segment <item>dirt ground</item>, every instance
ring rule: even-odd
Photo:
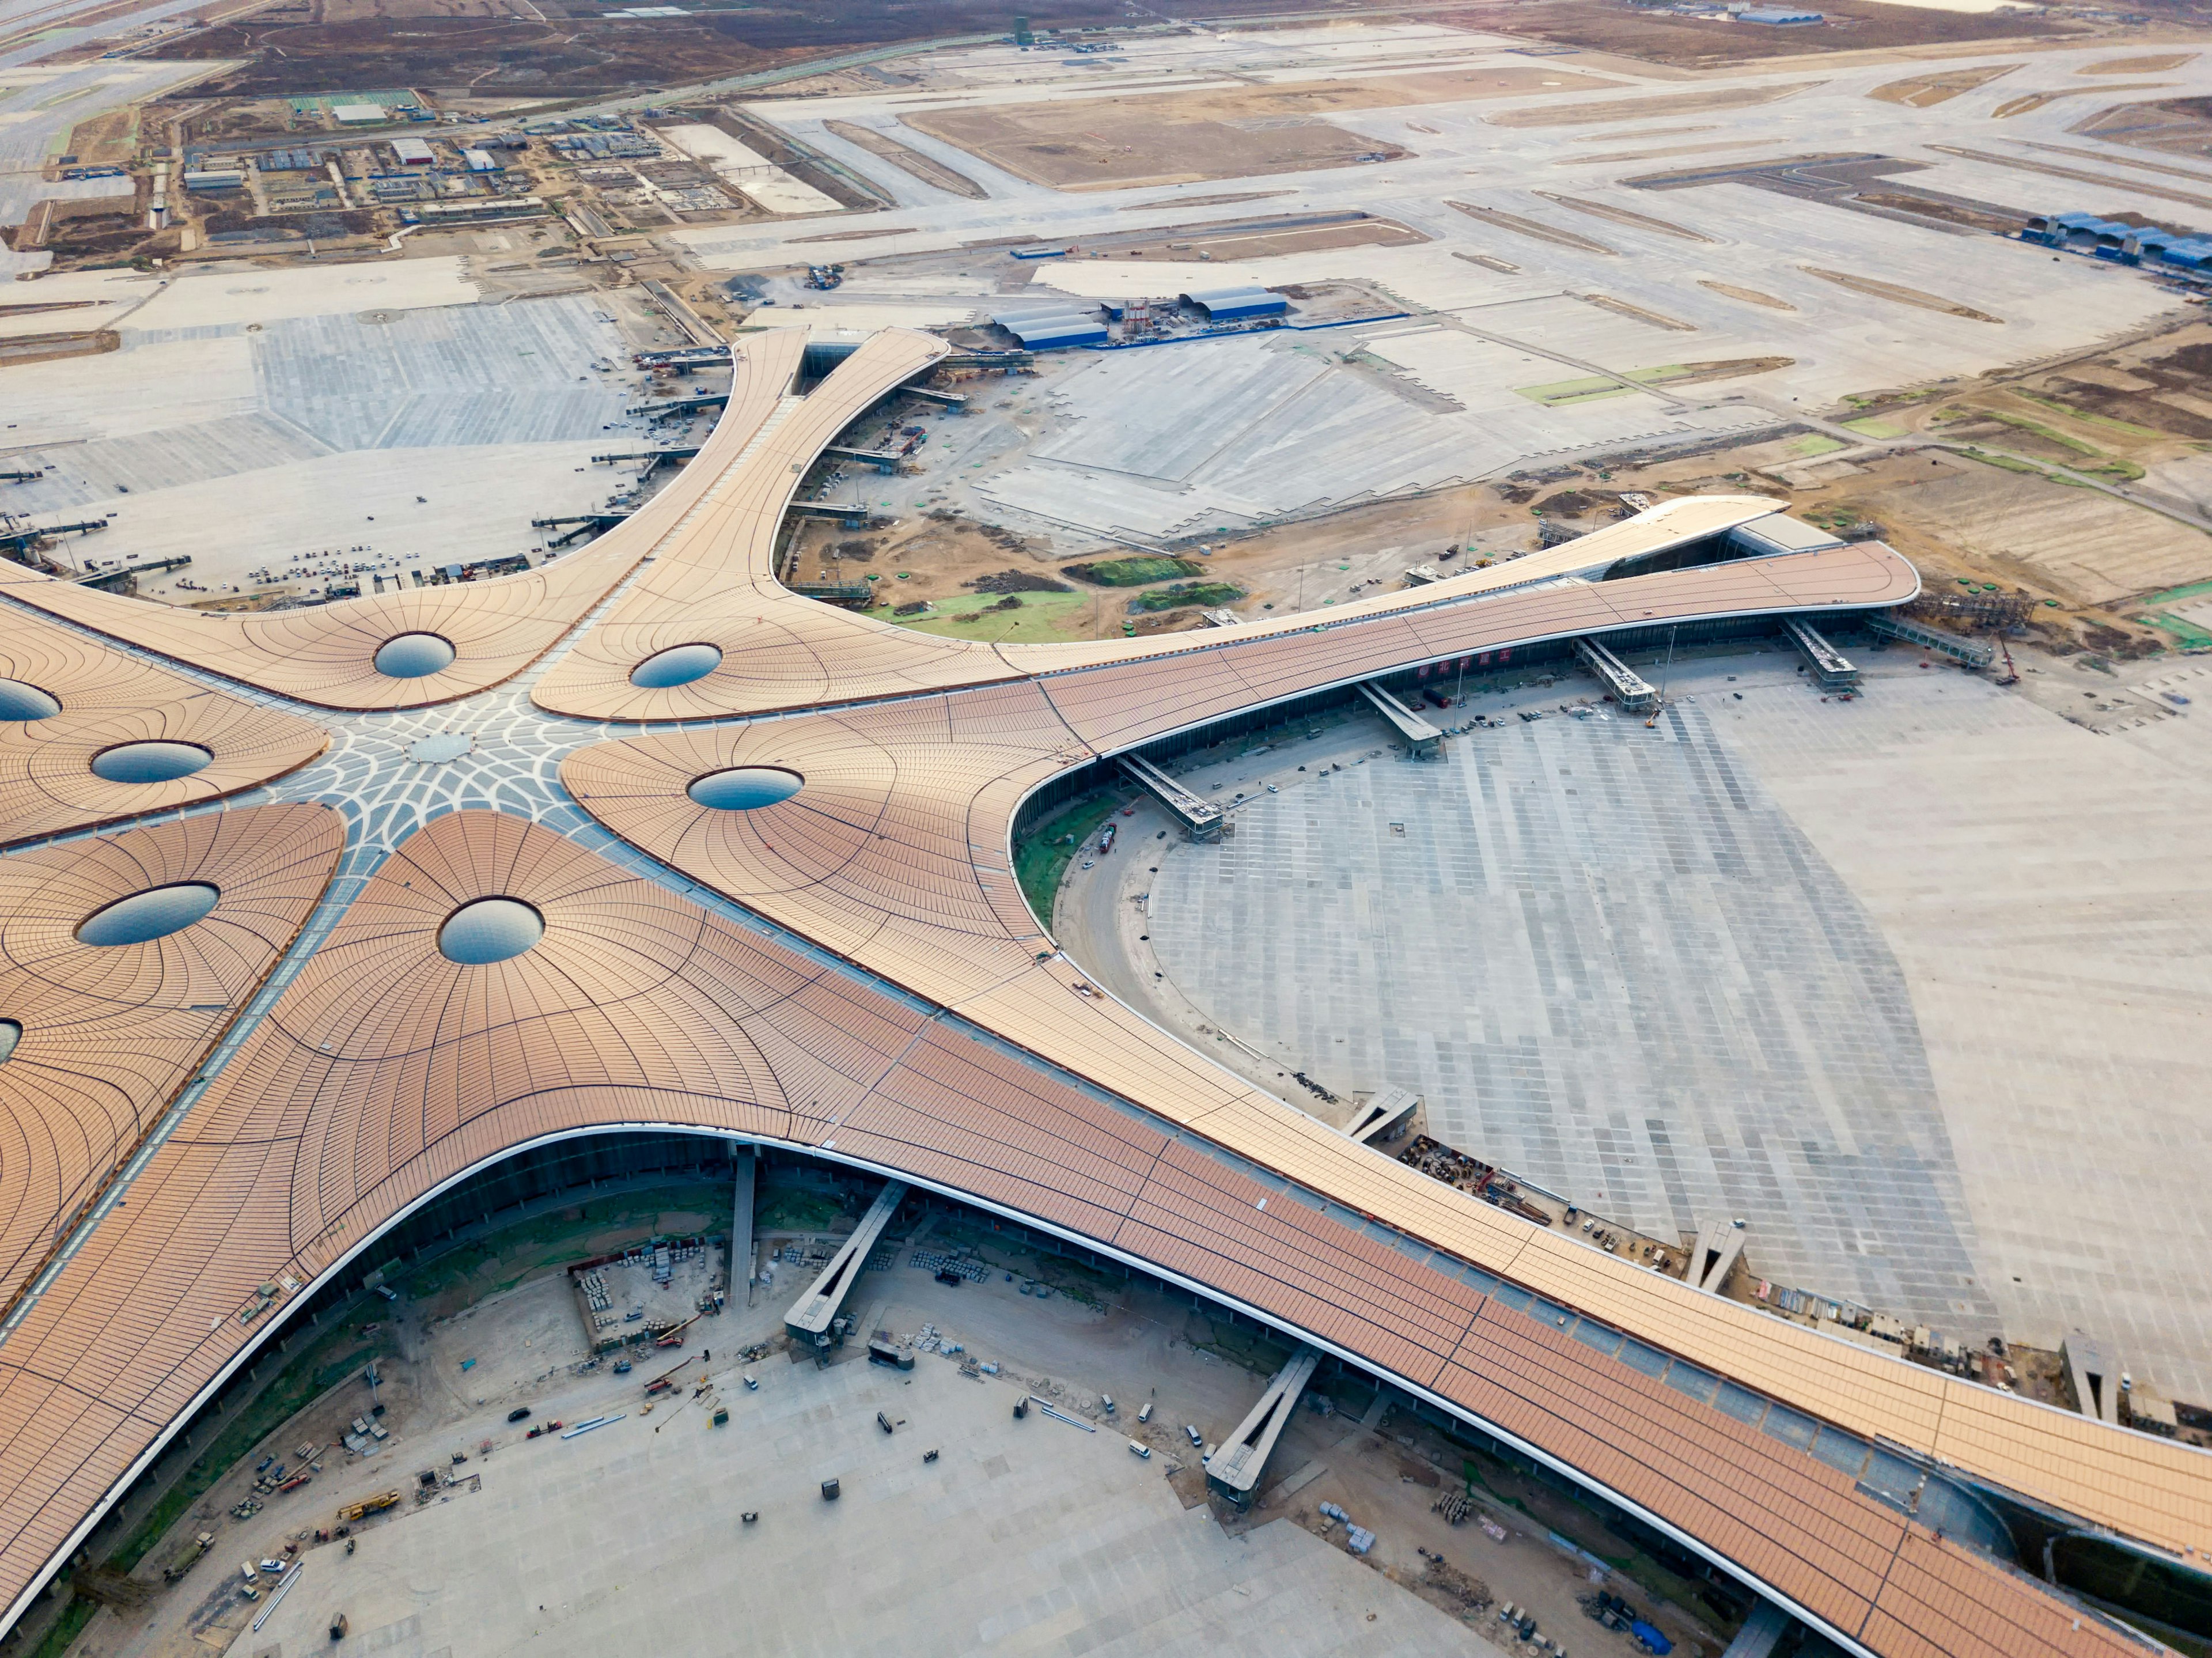
[[[2053,596],[2077,606],[2106,606],[2137,594],[2212,576],[2212,542],[2203,532],[2107,496],[1968,462],[1915,459],[1877,471],[1879,499],[1854,490],[1850,495],[1875,507],[1886,528],[1911,531],[1893,545],[1914,556],[1904,542],[1965,556],[1958,562],[2001,576],[2008,588]],[[1923,577],[1937,574],[1948,561],[1923,563]]]
[[[1856,0],[1821,6],[1826,23],[1812,27],[1749,27],[1664,15],[1598,0],[1558,0],[1540,9],[1502,6],[1443,13],[1435,20],[1503,30],[1563,44],[1695,70],[1786,57],[2041,37],[2066,37],[2080,26],[2039,19],[2032,23],[2013,14],[1974,15]]]
[[[923,182],[968,199],[983,200],[988,193],[981,185],[933,158],[927,156],[876,130],[852,123],[831,119],[824,123],[827,131],[890,162]]]
[[[2075,73],[2083,76],[2096,76],[2170,72],[2192,62],[2198,54],[2191,52],[2103,60],[2075,70]]]
[[[1476,220],[1529,239],[1596,254],[1618,257],[1618,251],[1610,246],[1564,229],[1490,208],[1446,198],[1445,204]]]
[[[1484,118],[1490,125],[1515,129],[1583,125],[1644,118],[1662,118],[1765,105],[1821,83],[1817,82],[1799,82],[1771,86],[1741,86],[1589,104],[1547,105],[1500,112]]]
[[[1808,265],[1798,267],[1805,272],[1861,294],[1960,318],[1988,323],[2001,323],[2002,319],[1966,306],[1961,303],[1897,283]]]
[[[1725,296],[1765,307],[1786,312],[1795,312],[1796,307],[1784,301],[1756,290],[1713,281],[1700,279],[1699,285]]]
[[[1151,258],[1188,258],[1201,250],[1219,260],[1251,259],[1299,252],[1363,246],[1398,246],[1419,244],[1430,240],[1422,233],[1386,218],[1363,218],[1346,222],[1270,230],[1231,228],[1208,234],[1207,227],[1171,228],[1140,240],[1103,246],[1085,243],[1085,251],[1112,259]]]
[[[2086,96],[2097,96],[2120,91],[2157,88],[2175,84],[2172,82],[2125,82],[2025,94],[1998,105],[1991,112],[1991,119],[2002,119],[2030,112],[2061,100]]]
[[[1536,191],[1538,196],[1579,213],[1694,242],[1712,245],[1714,240],[1669,221],[1603,203],[1588,201],[1550,191]]]
[[[1314,118],[1335,112],[1533,94],[1593,90],[1622,84],[1608,77],[1548,64],[1377,77],[1353,82],[1316,82],[1115,100],[1036,103],[911,113],[908,124],[1031,181],[1068,189],[1233,178],[1356,163],[1363,156],[1395,154],[1390,146]]]
[[[2077,132],[2126,146],[2197,158],[2212,157],[2212,100],[2192,98],[2123,104],[2103,109],[2071,129]]]
[[[1972,91],[2022,66],[2018,64],[1971,66],[1917,75],[1879,86],[1865,94],[1870,99],[1920,108],[1932,107],[1965,92]]]

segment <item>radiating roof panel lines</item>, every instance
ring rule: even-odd
[[[146,660],[107,649],[70,629],[13,611],[0,631],[0,843],[23,841],[217,798],[266,782],[314,759],[329,745],[325,732],[305,720],[204,686]],[[182,764],[152,768],[174,774],[153,781],[112,781],[94,771],[95,762],[149,743],[178,744],[201,753],[181,755]],[[53,711],[36,718],[19,717],[45,706],[16,692],[10,700],[5,681],[40,695]]]
[[[584,549],[522,574],[474,582],[423,586],[301,610],[244,616],[185,611],[77,586],[0,560],[0,592],[113,637],[302,702],[339,709],[414,708],[480,692],[519,673],[553,645],[683,520],[773,413],[797,376],[804,331],[781,329],[756,337],[734,355],[731,396],[699,459],[635,514]],[[451,647],[443,666],[398,675],[378,671],[377,655],[391,641],[425,635]]]
[[[922,1175],[944,1189],[1027,1214],[1288,1322],[1448,1398],[1474,1387],[1470,1409],[1549,1456],[1564,1451],[1660,1523],[1729,1533],[1723,1552],[1761,1553],[1756,1575],[1849,1637],[1866,1625],[1886,1570],[1914,1528],[1815,1459],[1543,1328],[1477,1287],[1399,1253],[1114,1106],[703,912],[544,829],[489,812],[441,817],[399,848],[197,1110],[0,1352],[0,1558],[66,1546],[67,1516],[88,1508],[252,1339],[270,1283],[287,1299],[435,1186],[528,1138],[656,1121],[814,1147]],[[459,906],[493,895],[521,900],[546,918],[540,944],[506,963],[471,969],[440,954],[439,929]],[[2040,1591],[1974,1558],[1948,1560],[1995,1617],[2027,1631]],[[2028,1631],[2016,1654],[2122,1651],[2107,1631]],[[848,1034],[842,1072],[818,1054],[822,1020]],[[1726,1448],[1723,1485],[1697,1448]],[[144,1341],[139,1321],[151,1307],[166,1339]],[[1581,1397],[1604,1425],[1577,1418],[1561,1398]]]
[[[1420,588],[1210,635],[1024,647],[938,639],[819,604],[779,586],[774,558],[793,491],[848,425],[943,357],[943,341],[896,329],[874,334],[804,398],[790,399],[805,331],[746,336],[724,418],[692,466],[599,544],[528,575],[249,618],[193,616],[0,568],[0,594],[263,693],[337,709],[422,708],[518,679],[459,718],[333,719],[334,762],[286,785],[345,806],[210,807],[320,752],[313,725],[18,613],[0,653],[2,841],[156,807],[194,807],[182,820],[0,859],[0,991],[39,1011],[0,1072],[0,1168],[42,1170],[30,1197],[0,1204],[0,1288],[16,1295],[67,1218],[93,1200],[300,930],[351,833],[346,882],[227,1047],[236,1050],[139,1156],[125,1203],[100,1204],[0,1339],[0,1587],[15,1613],[156,1448],[322,1278],[442,1186],[546,1137],[651,1125],[751,1139],[848,1160],[1038,1223],[1239,1306],[1471,1416],[1674,1532],[1869,1653],[2124,1651],[2112,1631],[1861,1491],[1837,1465],[1856,1442],[1883,1438],[2160,1548],[2212,1550],[2212,1485],[2202,1452],[2070,1417],[1817,1335],[1528,1224],[1352,1142],[1149,1024],[1059,954],[1012,878],[1012,832],[1024,799],[1072,768],[1224,717],[1410,665],[1589,634],[1899,604],[1919,590],[1912,567],[1879,543],[1834,545],[1603,581],[1615,562],[1714,537],[1775,509],[1758,496],[1688,496],[1565,545]],[[459,731],[495,746],[436,780],[416,750]],[[377,671],[376,656],[400,633],[434,635],[416,677]],[[684,723],[595,743],[576,720]],[[88,935],[173,923],[165,937],[105,946]],[[230,937],[241,893],[266,890],[254,926]],[[152,921],[112,902],[150,887]],[[1722,1376],[1758,1411],[1719,1409]],[[82,1038],[60,1066],[50,1025]]]
[[[1070,1070],[1470,1260],[1528,1280],[1640,1333],[1837,1421],[1936,1455],[1966,1442],[1996,1454],[2004,1483],[2179,1548],[2212,1540],[2212,1498],[2195,1456],[2136,1436],[2164,1470],[2145,1480],[2135,1452],[2107,1435],[2096,1458],[2020,1459],[2053,1424],[2050,1412],[1784,1326],[1527,1226],[1358,1148],[1218,1069],[1085,984],[1079,970],[1036,955],[1048,946],[1010,879],[997,879],[1021,797],[1070,763],[1242,708],[1417,659],[1615,628],[1769,610],[1799,611],[1838,592],[1857,604],[1901,602],[1918,587],[1909,565],[1877,543],[1783,557],[1741,561],[1607,582],[1528,586],[1479,603],[1279,635],[1255,653],[1208,652],[1202,663],[1139,659],[1034,682],[738,727],[715,727],[621,739],[572,755],[562,773],[579,801],[614,830],[684,873]],[[684,792],[691,778],[731,765],[786,766],[808,780],[794,796],[754,811],[726,812],[696,806]],[[1943,1430],[1951,1408],[1982,1424],[1972,1442]]]
[[[10,1303],[71,1223],[139,1143],[296,935],[333,872],[343,835],[337,813],[313,805],[280,804],[191,817],[0,859],[0,1014],[21,1029],[0,1071],[0,1305]],[[79,937],[80,925],[138,894],[189,885],[214,888],[216,900],[203,919],[142,943],[103,945]]]

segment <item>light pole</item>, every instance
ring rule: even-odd
[[[1659,713],[1665,708],[1667,698],[1667,689],[1671,672],[1671,665],[1679,624],[1670,626],[1668,650],[1662,670],[1662,676],[1658,702],[1647,723],[1647,729],[1655,727]]]

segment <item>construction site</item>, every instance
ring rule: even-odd
[[[1162,1652],[2084,1658],[2212,1651],[2212,1278],[2200,1039],[2212,635],[2212,49],[2179,14],[1554,1],[1425,15],[907,14],[325,0],[203,15],[67,0],[0,21],[0,1111],[22,1201],[0,1224],[0,1647],[43,1658],[694,1649]],[[830,1558],[855,1593],[793,1594]]]
[[[1749,1608],[1658,1539],[1574,1499],[1439,1423],[1413,1400],[1284,1346],[1272,1333],[1106,1262],[962,1207],[895,1197],[878,1230],[874,1187],[769,1158],[751,1188],[721,1154],[668,1139],[592,1159],[601,1177],[588,1191],[548,1194],[424,1248],[412,1269],[317,1319],[292,1359],[248,1388],[237,1422],[265,1424],[234,1469],[195,1492],[146,1562],[173,1576],[151,1594],[120,1579],[84,1637],[103,1650],[155,1655],[238,1640],[312,1644],[342,1610],[349,1638],[489,1651],[488,1604],[562,1641],[701,1639],[739,1593],[748,1618],[781,1620],[769,1578],[812,1549],[882,1550],[951,1617],[985,1625],[1009,1616],[991,1570],[965,1559],[955,1533],[1013,1504],[1029,1515],[1023,1553],[1044,1560],[1110,1533],[1118,1584],[1087,1615],[1128,1619],[1148,1649],[1195,1650],[1260,1594],[1292,1651],[1511,1648],[1523,1618],[1564,1644],[1597,1640],[1613,1604],[1689,1650],[1717,1652]],[[451,1268],[473,1260],[540,1260],[568,1242],[682,1217],[725,1179],[769,1230],[754,1241],[764,1272],[662,1346],[604,1347],[562,1307],[589,1278],[654,1272],[652,1236],[603,1260],[539,1266],[478,1301]],[[654,1574],[651,1599],[601,1609],[617,1565],[573,1558],[556,1540],[579,1525],[606,1536],[637,1526],[679,1552],[683,1535],[738,1540],[726,1578]],[[867,1264],[839,1304],[852,1333],[820,1349],[793,1332],[829,1260],[859,1236]],[[905,1512],[918,1491],[959,1521],[919,1545]],[[718,1237],[669,1248],[676,1277],[720,1264]],[[840,1640],[875,1639],[899,1612],[841,1613]],[[282,1562],[246,1600],[233,1553]],[[304,1384],[315,1396],[279,1422],[269,1410]],[[653,1470],[649,1479],[606,1479],[608,1458]],[[613,1175],[623,1161],[665,1165],[657,1175]],[[1251,1430],[1243,1474],[1224,1458]],[[290,1572],[304,1585],[262,1615]]]

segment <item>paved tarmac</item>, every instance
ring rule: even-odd
[[[309,1552],[301,1583],[260,1631],[241,1634],[234,1652],[323,1650],[330,1613],[343,1609],[352,1627],[346,1648],[404,1658],[464,1658],[530,1649],[559,1653],[751,1651],[830,1658],[876,1650],[915,1654],[1267,1655],[1267,1658],[1407,1658],[1479,1646],[1460,1625],[1287,1521],[1231,1539],[1202,1508],[1186,1511],[1164,1477],[1164,1456],[1139,1461],[1110,1426],[1091,1434],[1037,1414],[1013,1421],[1014,1386],[963,1379],[943,1357],[923,1355],[909,1378],[854,1360],[822,1370],[775,1358],[756,1367],[757,1394],[719,1370],[732,1422],[710,1429],[699,1406],[629,1418],[578,1438],[507,1446],[483,1464],[483,1489],[364,1529],[355,1557],[331,1547]],[[818,1483],[840,1479],[840,1500],[823,1502]]]

